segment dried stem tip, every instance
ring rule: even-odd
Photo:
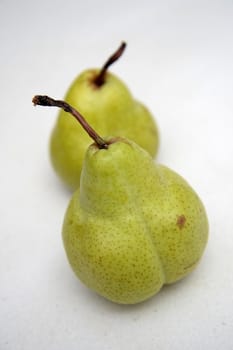
[[[112,54],[105,63],[99,73],[95,78],[93,82],[95,85],[99,87],[103,85],[105,81],[105,78],[106,72],[110,65],[111,65],[121,57],[126,47],[126,43],[124,42],[122,42],[120,46],[117,50],[117,51]]]
[[[83,128],[88,134],[95,142],[100,149],[106,149],[109,147],[108,146],[107,142],[102,139],[96,132],[87,122],[81,114],[74,108],[66,102],[61,100],[56,100],[49,97],[45,95],[37,95],[33,97],[32,101],[34,105],[49,106],[54,106],[60,108],[74,116]]]

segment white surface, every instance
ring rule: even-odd
[[[232,0],[158,1],[50,1],[4,1],[0,2],[0,40],[1,44],[0,65],[1,112],[0,141],[1,176],[0,187],[1,198],[0,269],[0,350],[74,350],[109,350],[220,349],[229,350],[233,348],[233,213],[233,44],[233,4]],[[60,99],[76,75],[86,68],[101,65],[122,40],[128,41],[128,47],[123,57],[111,69],[125,81],[135,96],[143,101],[155,113],[161,132],[161,144],[158,160],[182,174],[198,192],[206,206],[210,224],[210,239],[201,263],[193,274],[181,282],[163,289],[158,295],[147,302],[134,306],[118,306],[107,301],[88,290],[75,277],[69,267],[63,250],[61,238],[61,224],[70,195],[55,176],[50,166],[47,150],[48,139],[57,111],[32,106],[31,99],[34,94],[45,93]]]

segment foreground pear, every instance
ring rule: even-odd
[[[123,43],[116,52],[109,59],[105,64],[102,69],[89,69],[80,74],[74,81],[70,87],[65,97],[66,101],[80,111],[88,121],[100,134],[105,135],[122,136],[133,140],[150,153],[154,158],[158,148],[158,130],[154,118],[146,107],[133,98],[129,90],[121,80],[107,70],[109,66],[121,56],[125,48],[125,43]],[[50,157],[54,168],[59,176],[71,189],[75,189],[79,187],[80,175],[83,161],[86,150],[90,143],[90,139],[80,125],[71,118],[68,118],[64,111],[60,111],[59,115],[52,133],[50,141]]]
[[[57,101],[45,96],[37,96],[32,100],[35,104],[60,107],[74,115],[95,142],[89,146],[86,153],[81,176],[80,187],[73,195],[65,216],[63,227],[63,240],[69,262],[73,270],[80,280],[90,288],[106,298],[117,303],[132,304],[141,302],[153,296],[166,284],[174,283],[189,274],[197,265],[202,255],[207,242],[208,234],[208,223],[204,206],[196,193],[182,177],[166,167],[161,165],[156,165],[150,155],[134,142],[123,138],[108,137],[103,139],[90,127],[79,113],[63,101]]]

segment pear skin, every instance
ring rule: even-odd
[[[202,257],[208,238],[208,221],[204,206],[195,192],[185,180],[173,171],[164,166],[155,164],[151,156],[133,141],[113,138],[109,145],[108,149],[99,149],[96,144],[92,144],[87,151],[82,169],[80,188],[74,193],[65,215],[62,232],[64,245],[69,262],[74,272],[82,282],[97,293],[114,302],[124,304],[134,304],[144,301],[159,292],[163,285],[173,283],[188,275],[196,266]]]

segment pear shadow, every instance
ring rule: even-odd
[[[89,288],[81,281],[77,277],[70,267],[65,255],[66,254],[57,254],[55,258],[54,267],[56,266],[57,283],[60,284],[62,289],[67,288],[66,292],[72,296],[72,298],[78,300],[76,305],[80,304],[93,305],[92,309],[99,309],[100,313],[119,314],[127,314],[136,312],[146,307],[152,307],[155,302],[156,296],[150,298],[142,302],[135,304],[120,304],[107,299]]]
[[[83,298],[83,302],[88,302],[89,305],[93,303],[95,307],[101,310],[101,312],[112,314],[130,315],[134,315],[139,313],[143,310],[144,311],[151,311],[151,310],[155,312],[159,310],[160,306],[162,307],[167,304],[166,299],[170,300],[175,296],[182,293],[187,286],[191,282],[188,280],[192,279],[192,276],[188,276],[172,284],[168,285],[164,285],[158,293],[148,299],[136,304],[119,304],[110,300],[109,300],[93,291],[87,287],[80,281],[79,281],[76,276],[73,277],[74,281],[72,282],[73,288],[77,289],[77,294],[78,298]]]
[[[136,304],[118,304],[110,301],[92,291],[88,290],[89,296],[95,302],[97,302],[100,307],[105,309],[105,312],[120,314],[134,314],[141,313],[142,310],[146,312],[160,312],[171,305],[175,300],[180,298],[180,296],[185,294],[188,296],[190,293],[190,287],[194,286],[194,289],[191,289],[194,291],[199,279],[198,275],[200,266],[191,273],[183,278],[171,284],[166,284],[162,287],[158,293],[146,300]],[[194,297],[195,292],[191,295]]]
[[[76,305],[80,304],[86,304],[90,308],[101,313],[112,315],[130,315],[134,317],[142,311],[148,312],[149,311],[155,312],[160,311],[163,309],[181,295],[187,290],[187,294],[190,293],[190,284],[195,286],[198,279],[198,271],[200,267],[198,267],[183,279],[181,279],[174,283],[170,284],[165,284],[158,293],[148,299],[136,304],[120,304],[107,299],[89,288],[81,281],[80,281],[72,270],[67,260],[65,252],[61,252],[55,256],[56,264],[56,271],[58,278],[58,283],[62,284],[61,288],[66,289],[67,294],[71,295],[73,300],[77,301]]]

